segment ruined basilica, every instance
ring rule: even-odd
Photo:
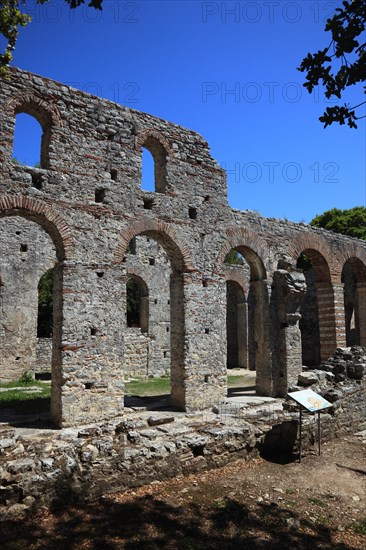
[[[221,402],[227,394],[227,368],[242,367],[256,371],[256,390],[259,395],[284,396],[305,365],[313,368],[329,358],[339,346],[366,345],[366,242],[289,221],[263,218],[255,212],[234,210],[228,206],[225,171],[211,157],[208,145],[199,134],[168,122],[18,69],[10,69],[10,79],[1,79],[0,200],[0,380],[16,380],[25,372],[52,371],[51,415],[59,427],[112,419],[123,415],[125,379],[134,376],[171,376],[171,406],[184,411],[203,409]],[[39,168],[13,164],[12,157],[15,118],[18,113],[28,113],[39,122],[43,130]],[[53,337],[45,337],[39,334],[38,293],[40,279],[51,270],[53,275]],[[155,192],[141,190],[142,148],[149,150],[154,160]],[[128,318],[128,303],[132,280],[135,289],[134,319]],[[233,264],[226,260],[233,249],[241,261]]]

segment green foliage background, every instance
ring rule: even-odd
[[[366,240],[366,207],[362,206],[357,206],[353,208],[341,210],[341,209],[334,208],[316,216],[310,223],[311,226],[323,228],[333,232],[342,234],[361,239]]]

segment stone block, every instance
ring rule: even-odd
[[[305,387],[310,386],[319,382],[319,379],[316,373],[317,372],[309,371],[308,372],[304,372],[299,374],[298,377],[298,384]]]

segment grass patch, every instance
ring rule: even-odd
[[[39,382],[34,380],[30,381],[19,380],[17,381],[0,384],[0,388],[8,390],[0,392],[0,410],[10,409],[17,413],[26,414],[41,412],[48,412],[50,409],[50,400],[51,388],[50,384]],[[37,388],[41,391],[32,391],[31,388]]]
[[[137,396],[141,397],[148,396],[156,395],[169,394],[171,390],[171,385],[170,378],[166,377],[162,377],[158,378],[142,379],[128,381],[125,385],[125,391],[126,395]]]
[[[131,396],[136,396],[141,397],[159,395],[170,394],[171,388],[171,382],[169,377],[157,377],[159,378],[136,379],[125,383],[125,394]],[[228,387],[248,386],[248,380],[242,375],[228,375]]]
[[[241,388],[239,387],[248,388],[255,388],[256,382],[255,376],[253,376],[253,372],[245,371],[244,374],[236,375],[229,374],[230,372],[228,370],[227,382],[228,388]]]

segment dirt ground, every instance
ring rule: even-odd
[[[28,518],[17,518],[0,523],[1,550],[36,549],[128,549],[176,549],[180,550],[223,549],[324,549],[341,550],[366,549],[366,437],[348,436],[323,444],[321,457],[317,453],[317,448],[305,452],[301,464],[295,458],[279,461],[257,458],[250,461],[240,461],[224,468],[167,481],[125,492],[105,495],[93,503],[67,506],[63,509],[49,511],[43,510]]]

